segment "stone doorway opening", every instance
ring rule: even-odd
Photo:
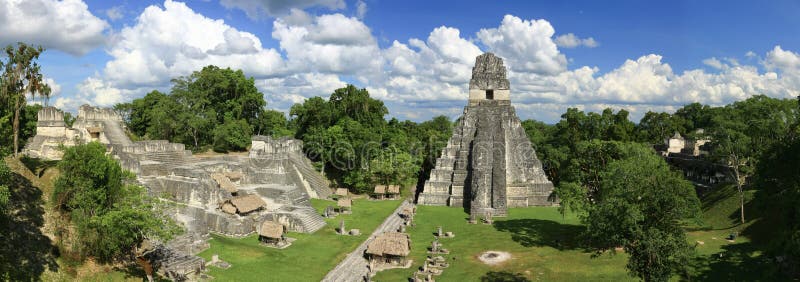
[[[493,100],[494,98],[494,94],[493,90],[486,90],[486,99],[489,100]]]

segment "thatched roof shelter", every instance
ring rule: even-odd
[[[235,197],[227,201],[236,208],[238,214],[245,214],[262,208],[266,206],[266,204],[261,197],[257,195],[251,194],[252,195],[247,195]]]
[[[348,194],[348,189],[346,188],[336,188],[335,194],[339,196],[347,196]]]
[[[232,181],[225,175],[221,173],[212,173],[211,176],[218,184],[220,187],[230,193],[234,193],[238,192],[238,189]]]
[[[221,206],[221,210],[224,212],[231,214],[235,214],[237,211],[236,207],[231,204],[230,202],[226,202]]]
[[[277,222],[268,220],[261,223],[259,231],[259,235],[268,238],[275,239],[281,239],[284,231],[284,226]]]
[[[374,192],[372,193],[378,194],[382,194],[386,193],[387,186],[385,185],[376,185],[374,188]]]
[[[90,133],[99,133],[103,132],[103,128],[101,127],[86,127],[86,130]]]
[[[388,185],[388,187],[386,193],[391,194],[399,194],[400,192],[400,185]]]
[[[341,207],[351,207],[352,205],[352,200],[349,198],[342,198],[337,200],[337,205]]]
[[[408,234],[396,232],[387,232],[379,235],[367,245],[366,253],[370,255],[383,256],[389,255],[394,256],[407,256],[410,252],[411,241]]]
[[[244,175],[242,172],[225,172],[224,175],[232,181],[236,181],[241,179]]]

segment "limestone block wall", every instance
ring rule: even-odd
[[[548,180],[519,119],[511,105],[502,101],[483,100],[467,106],[447,145],[442,151],[417,201],[424,205],[473,206],[477,204],[485,209],[492,208],[495,215],[503,215],[504,207],[518,207],[555,204],[551,196],[553,185]],[[493,160],[491,167],[482,172],[477,172],[474,160],[476,146],[492,145],[481,150],[487,150],[498,160]],[[468,203],[480,194],[475,190],[481,187],[495,187],[499,189],[491,189],[480,199],[481,203]],[[497,179],[493,182],[488,180],[484,183],[476,182],[476,178]]]

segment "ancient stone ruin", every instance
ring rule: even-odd
[[[182,145],[162,140],[132,142],[125,133],[123,119],[111,109],[99,109],[84,105],[80,109],[73,127],[67,127],[63,120],[63,112],[51,107],[45,107],[39,113],[36,135],[23,150],[28,156],[49,159],[60,159],[63,153],[57,148],[61,145],[69,146],[92,141],[97,141],[107,146],[109,152],[126,169],[136,173],[138,182],[147,187],[150,194],[177,203],[171,212],[175,219],[186,227],[188,237],[199,238],[198,234],[213,233],[239,237],[254,233],[262,222],[268,221],[281,223],[288,231],[311,233],[325,226],[325,221],[310,205],[309,198],[326,198],[332,193],[324,177],[314,170],[310,162],[303,153],[301,141],[287,138],[279,139],[254,135],[249,155],[222,155],[207,157],[196,157]],[[204,244],[203,240],[184,240],[188,244]],[[196,248],[185,247],[193,253],[201,251]]]
[[[418,204],[433,205],[462,206],[470,211],[471,217],[481,217],[489,212],[494,216],[506,216],[508,207],[517,207],[553,205],[554,201],[551,196],[553,185],[547,178],[516,113],[510,102],[510,86],[502,59],[491,53],[486,53],[477,57],[469,87],[469,101],[447,145],[443,150],[418,199]]]

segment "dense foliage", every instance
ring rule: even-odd
[[[580,213],[588,227],[587,235],[594,240],[594,246],[602,250],[615,245],[624,247],[631,256],[628,267],[631,273],[644,279],[661,280],[678,271],[688,251],[683,244],[682,230],[676,221],[695,212],[696,195],[686,181],[679,182],[680,175],[670,175],[668,167],[647,147],[660,145],[676,132],[690,139],[707,138],[711,140],[703,149],[710,151],[704,161],[727,167],[724,171],[734,180],[739,192],[741,222],[745,222],[744,192],[748,189],[759,189],[758,198],[761,202],[780,202],[780,205],[766,204],[781,211],[767,214],[787,223],[775,252],[782,257],[797,259],[799,255],[798,232],[796,206],[800,205],[796,195],[798,187],[793,183],[798,174],[793,142],[798,121],[797,101],[790,99],[778,99],[758,95],[719,108],[695,103],[680,108],[674,114],[647,112],[636,126],[627,120],[627,113],[623,110],[615,114],[609,108],[601,113],[584,113],[577,109],[569,109],[554,126],[531,120],[524,121],[523,125],[543,162],[547,174],[556,186],[556,193],[560,199],[562,213],[569,211]],[[657,221],[668,224],[645,228],[654,219],[641,210],[662,200],[673,201],[669,219],[664,222],[664,210]],[[757,175],[755,186],[748,183],[752,175]],[[664,187],[667,178],[672,179],[669,187]],[[663,199],[644,199],[652,196],[666,197]],[[636,194],[651,193],[642,197],[630,197]],[[619,217],[624,214],[638,215],[638,217]],[[692,194],[695,199],[688,199],[687,193]],[[648,260],[659,257],[658,263]],[[641,172],[641,166],[649,169]],[[628,242],[640,242],[631,246]]]
[[[148,139],[164,139],[178,143],[183,143],[193,150],[202,150],[210,147],[220,152],[245,150],[250,142],[250,138],[253,134],[274,135],[288,135],[286,119],[282,113],[265,109],[266,103],[262,95],[255,86],[253,78],[246,78],[241,70],[222,69],[215,66],[207,66],[189,76],[172,79],[173,87],[169,95],[155,90],[142,97],[129,103],[118,104],[114,107],[124,115],[132,134]]]
[[[796,121],[789,126],[788,132],[782,139],[765,150],[758,161],[755,171],[755,186],[760,188],[757,195],[760,207],[766,210],[763,214],[775,215],[774,224],[777,228],[773,232],[771,253],[783,258],[780,262],[785,269],[796,277],[800,277],[800,129],[800,122]]]
[[[139,243],[146,239],[169,239],[179,231],[177,226],[162,210],[162,204],[147,195],[143,187],[130,184],[133,176],[129,172],[123,171],[116,160],[106,155],[106,148],[101,144],[93,142],[87,144],[66,148],[63,159],[57,164],[61,174],[55,182],[52,198],[57,210],[68,217],[75,228],[80,244],[75,251],[84,255],[88,255],[107,261],[128,256]]]
[[[10,194],[8,185],[10,184],[11,180],[11,173],[4,161],[0,161],[0,218],[4,217],[6,214],[9,202]]]
[[[680,173],[671,170],[665,161],[648,148],[633,143],[622,146],[628,157],[609,161],[601,170],[599,187],[591,205],[587,207],[586,214],[582,220],[587,226],[586,233],[591,240],[592,246],[602,251],[621,246],[630,256],[627,266],[629,273],[647,281],[667,281],[675,273],[684,273],[693,249],[688,243],[680,221],[686,218],[699,216],[699,201],[692,185],[682,177]]]
[[[370,97],[367,89],[359,89],[352,85],[333,91],[328,100],[318,97],[307,99],[303,104],[295,104],[291,109],[292,122],[296,127],[296,138],[303,140],[307,152],[312,159],[321,163],[322,172],[341,185],[362,193],[371,191],[374,184],[398,184],[415,183],[418,177],[431,168],[439,152],[446,143],[453,124],[444,116],[437,117],[429,121],[418,124],[410,121],[403,122],[393,119],[386,121],[384,117],[388,112],[382,101]]]

